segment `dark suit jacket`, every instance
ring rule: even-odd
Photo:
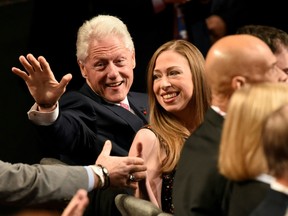
[[[192,215],[196,216],[203,215],[221,215],[221,203],[225,189],[226,181],[224,177],[220,175],[217,168],[217,164],[220,139],[224,118],[213,110],[212,108],[209,108],[205,116],[204,121],[188,139],[185,143],[183,148],[177,168],[173,188],[173,199],[175,210],[175,216],[181,216]]]
[[[287,210],[288,202],[288,195],[274,190],[273,189],[269,189],[265,198],[261,203],[250,215],[251,216],[272,216],[270,215],[277,216],[284,216]]]
[[[54,153],[60,152],[60,159],[69,164],[85,165],[94,164],[98,156],[102,149],[104,142],[108,139],[112,141],[112,150],[111,155],[124,156],[128,155],[129,149],[135,134],[147,121],[149,111],[147,106],[148,101],[147,94],[131,92],[127,95],[131,107],[134,111],[135,115],[121,107],[114,104],[108,103],[99,96],[95,94],[87,84],[84,84],[80,91],[70,91],[63,95],[59,102],[60,110],[58,119],[51,126],[37,126],[41,136],[47,149],[53,149]]]
[[[223,207],[225,210],[225,215],[230,216],[247,216],[259,205],[266,195],[268,190],[269,190],[269,184],[264,183],[256,180],[250,180],[246,181],[238,182],[231,181],[229,182],[225,195],[225,201]]]
[[[135,114],[117,105],[109,103],[93,92],[91,88],[86,83],[79,91],[69,91],[63,95],[59,102],[60,109],[59,116],[55,122],[49,126],[36,126],[43,140],[44,145],[48,150],[53,149],[52,155],[58,153],[61,160],[69,164],[85,165],[94,164],[98,156],[101,151],[105,141],[108,139],[112,141],[112,148],[111,155],[120,156],[127,156],[132,142],[137,131],[144,125],[148,123],[148,115],[149,115],[147,94],[142,93],[130,92],[128,96],[129,103]],[[128,193],[127,190],[118,190],[109,188],[104,191],[96,189],[95,193],[90,193],[90,203],[87,209],[87,215],[96,215],[115,216],[119,214],[114,202],[115,196],[119,193]]]

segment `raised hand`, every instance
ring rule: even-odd
[[[67,74],[61,78],[60,83],[56,80],[52,71],[49,64],[43,56],[39,56],[37,60],[32,54],[28,54],[25,59],[25,57],[20,55],[19,60],[21,64],[22,64],[26,71],[20,69],[15,67],[12,68],[12,72],[19,76],[25,81],[30,93],[36,102],[39,106],[45,108],[49,108],[54,106],[65,91],[68,84],[72,78],[72,74]]]
[[[107,140],[104,145],[103,149],[101,153],[98,157],[96,163],[96,164],[100,164],[105,167],[109,172],[110,178],[110,182],[111,186],[118,187],[129,187],[135,189],[136,189],[137,185],[136,186],[136,181],[140,181],[146,177],[146,172],[147,168],[144,164],[144,160],[142,158],[138,157],[122,157],[110,156],[111,148],[112,150],[112,145],[111,141]],[[132,182],[129,178],[132,173],[134,178]]]
[[[80,216],[84,215],[84,212],[89,203],[89,199],[87,195],[87,191],[86,191],[83,189],[79,189],[73,197],[72,199],[64,210],[61,216]]]

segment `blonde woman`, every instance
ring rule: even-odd
[[[284,83],[263,83],[244,87],[238,90],[232,95],[224,123],[220,145],[219,166],[220,173],[230,180],[229,187],[224,205],[228,215],[239,216],[247,216],[262,200],[267,192],[270,183],[273,178],[268,173],[267,163],[264,154],[261,139],[261,131],[264,120],[268,115],[284,104],[288,103],[288,85]]]

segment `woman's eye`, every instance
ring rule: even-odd
[[[171,71],[167,74],[170,76],[174,76],[179,74],[179,72],[177,71]]]
[[[152,76],[153,80],[155,80],[159,78],[160,76],[156,74],[152,74],[154,75]]]

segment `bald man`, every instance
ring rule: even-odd
[[[288,33],[280,29],[276,28],[272,26],[258,25],[246,25],[239,28],[236,33],[239,34],[248,34],[253,35],[259,38],[265,42],[270,48],[276,57],[277,59],[277,66],[287,74],[288,74]]]
[[[242,35],[233,35],[224,37],[216,42],[207,53],[205,66],[206,70],[207,79],[211,88],[212,98],[212,106],[207,112],[204,121],[187,140],[184,145],[177,168],[173,188],[173,199],[175,210],[175,216],[180,216],[192,215],[190,216],[210,215],[217,216],[226,214],[222,207],[225,188],[227,184],[227,180],[219,174],[217,167],[218,154],[223,122],[230,98],[234,91],[247,84],[263,82],[287,82],[287,75],[276,66],[277,60],[268,46],[260,39],[254,36],[244,34]]]

